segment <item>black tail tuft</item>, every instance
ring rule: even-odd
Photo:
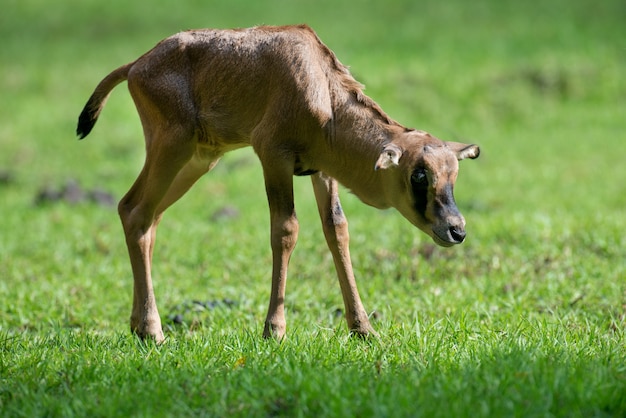
[[[85,138],[92,130],[113,88],[123,81],[127,80],[129,71],[134,64],[134,61],[118,68],[102,79],[87,102],[82,112],[79,117],[76,132],[77,136],[81,139]]]
[[[80,115],[78,119],[78,123],[76,131],[77,136],[81,139],[85,138],[89,134],[93,128],[97,120],[98,116],[97,112],[92,111],[88,103],[83,110]]]

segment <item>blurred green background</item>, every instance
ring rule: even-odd
[[[460,264],[477,257],[511,259],[500,265],[502,275],[526,270],[526,265],[540,254],[573,254],[576,263],[601,263],[599,270],[576,269],[578,277],[598,276],[622,280],[624,212],[626,182],[624,101],[626,97],[624,2],[616,0],[592,1],[398,1],[189,1],[125,2],[8,0],[0,17],[0,139],[1,207],[0,264],[5,296],[13,283],[36,277],[51,283],[73,276],[93,278],[89,268],[104,269],[125,292],[129,291],[123,239],[114,208],[95,204],[41,203],[41,194],[61,191],[71,181],[84,190],[102,190],[116,200],[126,192],[141,167],[144,155],[141,128],[132,101],[122,85],[116,89],[90,138],[78,143],[74,136],[76,118],[98,81],[117,66],[135,59],[163,38],[177,31],[200,27],[242,27],[261,24],[309,23],[366,87],[366,91],[394,118],[408,126],[429,131],[443,139],[479,143],[483,153],[478,161],[463,162],[456,192],[458,202],[468,221],[468,244],[452,252]],[[249,253],[248,258],[266,257],[268,248],[254,243],[266,241],[267,211],[259,167],[250,149],[229,156],[166,216],[161,258],[170,257],[158,266],[177,277],[188,253],[198,262],[214,250],[208,243],[234,240],[229,256]],[[352,224],[357,258],[366,277],[377,273],[369,255],[385,248],[392,253],[429,244],[427,239],[404,223],[400,216],[370,210],[344,192],[344,204]],[[299,214],[304,225],[300,248],[324,252],[308,179],[296,181]],[[236,220],[216,227],[206,220],[230,204],[242,212]],[[238,267],[251,277],[264,276],[266,271],[250,271],[246,256]],[[410,269],[429,268],[417,258],[407,255]],[[24,309],[27,317],[47,316],[44,311]],[[192,268],[199,281],[188,283],[191,289],[207,275]],[[216,273],[224,267],[206,258]],[[166,284],[165,299],[177,297]],[[401,271],[405,267],[397,264],[388,268]],[[478,269],[473,276],[492,274]]]
[[[525,416],[583,416],[624,413],[624,336],[626,296],[626,163],[626,3],[622,0],[330,1],[250,1],[4,0],[0,12],[0,415],[29,409],[36,415],[54,415],[54,405],[88,404],[93,395],[110,400],[110,382],[128,382],[137,393],[145,389],[128,370],[137,370],[144,360],[154,372],[144,383],[175,392],[193,378],[197,405],[217,387],[206,375],[216,376],[239,389],[247,383],[300,376],[300,407],[313,407],[322,392],[336,403],[355,377],[368,380],[371,402],[343,410],[354,414],[400,406],[393,395],[404,396],[405,416],[411,416],[413,399],[427,412],[440,412],[441,400],[450,402],[449,416],[491,415],[494,410]],[[88,198],[97,191],[116,202],[127,191],[142,166],[144,148],[140,123],[125,86],[117,87],[90,137],[79,143],[74,134],[78,115],[97,83],[113,69],[140,56],[164,37],[188,28],[308,23],[391,117],[410,127],[426,130],[443,139],[478,143],[482,149],[479,160],[463,162],[454,194],[468,224],[468,239],[462,246],[443,251],[391,210],[380,212],[364,206],[344,190],[341,197],[351,226],[353,260],[364,303],[383,339],[380,346],[357,346],[332,337],[345,334],[340,293],[320,229],[309,180],[296,178],[297,210],[301,222],[300,239],[292,260],[286,317],[295,342],[282,352],[287,364],[307,364],[305,371],[275,370],[274,356],[258,346],[268,297],[270,264],[268,214],[259,164],[250,149],[231,153],[164,216],[155,253],[155,287],[168,338],[182,344],[165,347],[153,361],[152,351],[110,342],[127,333],[132,288],[130,268],[114,204]],[[267,413],[266,391],[252,387],[222,395],[223,411],[246,413],[253,400]],[[183,313],[185,325],[177,327],[170,318],[193,299],[218,301],[235,300],[235,308]],[[69,358],[62,349],[43,361],[49,335],[75,345]],[[239,361],[237,350],[260,359],[249,358],[246,372],[239,374],[217,363]],[[169,355],[189,356],[190,369],[172,369],[164,359]],[[61,396],[53,384],[63,376],[57,369],[76,371]],[[214,348],[203,357],[191,347],[203,350],[193,336]],[[121,411],[134,411],[135,400],[130,397],[119,405]],[[279,400],[292,389],[274,385]],[[154,405],[171,401],[155,394]],[[317,385],[318,392],[306,392],[306,384]],[[98,364],[97,377],[87,375]],[[158,409],[140,409],[146,416]],[[478,399],[485,408],[473,409]],[[329,355],[316,363],[319,353]]]
[[[72,283],[72,274],[105,286],[110,279],[128,294],[128,270],[121,230],[113,206],[42,201],[41,196],[77,184],[83,193],[99,189],[117,201],[134,181],[144,157],[141,127],[132,102],[123,85],[115,90],[92,135],[82,143],[75,140],[76,118],[98,81],[117,66],[135,59],[163,38],[177,31],[201,27],[243,27],[261,24],[308,23],[366,87],[366,91],[394,118],[408,126],[429,131],[443,139],[479,143],[483,152],[477,161],[463,162],[456,190],[457,200],[468,221],[468,244],[451,252],[460,265],[471,259],[510,259],[499,264],[504,281],[511,272],[525,272],[529,262],[543,254],[571,254],[576,263],[601,263],[597,269],[575,268],[579,277],[597,276],[622,280],[624,212],[626,182],[624,101],[626,97],[624,34],[625,5],[620,0],[592,1],[398,1],[189,1],[125,2],[8,0],[0,17],[0,91],[0,162],[2,206],[0,252],[4,291],[26,278],[47,283]],[[187,274],[197,277],[187,285],[192,289],[206,281],[206,272],[193,263],[209,264],[219,278],[225,266],[210,259],[215,242],[234,241],[223,257],[241,257],[241,263],[228,266],[262,282],[267,270],[251,271],[249,259],[267,260],[266,236],[267,211],[259,165],[250,149],[231,154],[166,215],[156,268],[174,277]],[[352,225],[356,262],[366,277],[379,274],[370,253],[404,253],[406,247],[418,249],[430,242],[397,215],[368,209],[345,192],[343,202]],[[298,211],[304,226],[299,246],[304,254],[300,269],[306,269],[308,252],[325,254],[308,179],[296,180]],[[230,205],[241,212],[235,220],[216,227],[206,220]],[[408,252],[405,266],[389,260],[391,271],[429,268]],[[166,300],[176,303],[175,288],[185,293],[184,280],[180,286],[163,285]],[[45,311],[24,309],[26,317],[48,316]],[[90,268],[103,269],[104,283],[90,272]],[[181,269],[190,253],[190,274]],[[445,263],[432,268],[454,274]],[[479,267],[472,276],[489,278]],[[102,317],[84,309],[86,317]],[[556,267],[567,278],[563,265]],[[24,283],[24,294],[33,289]]]
[[[7,1],[0,16],[2,89],[0,138],[3,150],[0,163],[29,181],[75,176],[77,167],[66,163],[94,152],[94,145],[71,143],[77,113],[97,82],[112,69],[137,57],[163,38],[183,29],[202,27],[242,27],[263,24],[309,23],[367,87],[367,92],[395,118],[409,126],[428,130],[445,139],[472,140],[482,145],[490,175],[476,178],[472,186],[486,197],[513,209],[519,205],[499,192],[502,188],[525,189],[525,197],[549,208],[570,210],[599,201],[611,208],[624,206],[622,182],[592,175],[597,168],[618,166],[623,153],[624,51],[624,5],[619,1],[494,1],[458,2],[422,1],[356,2],[318,1],[183,1],[134,2],[58,1],[53,5],[37,0]],[[136,143],[142,134],[127,94],[119,91],[104,122],[97,128],[104,137],[94,140],[111,149],[111,138],[126,135]],[[560,193],[564,189],[578,189],[580,181],[598,184],[584,199],[576,193]],[[103,167],[99,165],[81,175],[87,181]]]

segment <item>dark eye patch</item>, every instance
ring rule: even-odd
[[[423,216],[425,216],[427,205],[428,176],[425,168],[418,168],[411,174],[411,183],[412,191],[415,202],[415,210]]]
[[[418,188],[427,188],[428,184],[428,179],[427,175],[426,170],[425,168],[418,168],[412,173],[411,178],[411,182],[413,189]]]

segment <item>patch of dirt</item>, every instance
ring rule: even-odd
[[[227,205],[217,210],[212,214],[210,218],[212,222],[216,222],[230,220],[238,218],[240,216],[240,212],[238,208],[233,206]]]
[[[73,205],[86,202],[98,204],[98,205],[112,207],[116,205],[116,200],[113,195],[100,188],[89,189],[85,189],[75,180],[69,180],[63,185],[58,187],[48,186],[42,187],[37,193],[34,200],[34,204],[38,206],[53,203],[68,203]]]
[[[186,322],[185,320],[185,316],[192,312],[200,312],[209,311],[220,308],[224,308],[231,309],[237,305],[237,304],[234,300],[227,298],[219,300],[214,300],[200,301],[198,300],[186,301],[173,307],[167,317],[169,322],[175,325],[181,325]]]

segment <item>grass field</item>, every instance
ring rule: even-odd
[[[626,76],[626,5],[620,0],[489,1],[249,1],[73,1],[7,0],[0,17],[0,416],[135,416],[506,417],[626,417]],[[270,290],[269,222],[260,167],[250,149],[231,153],[164,217],[155,254],[155,289],[168,341],[161,346],[140,342],[128,332],[133,282],[115,204],[136,177],[144,158],[141,126],[126,89],[117,88],[89,139],[78,143],[73,136],[77,117],[97,82],[112,69],[137,57],[165,36],[187,28],[303,23],[311,25],[388,113],[403,124],[428,131],[444,139],[479,143],[482,153],[478,161],[464,161],[454,193],[467,221],[468,239],[462,246],[442,250],[395,212],[369,209],[344,190],[343,207],[350,221],[353,262],[364,303],[381,338],[368,342],[349,337],[341,310],[343,306],[333,264],[323,241],[309,180],[295,179],[301,238],[292,259],[287,295],[288,338],[281,344],[260,338]]]

